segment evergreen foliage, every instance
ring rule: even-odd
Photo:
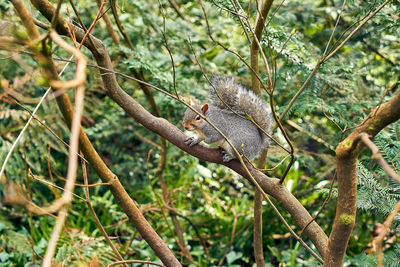
[[[372,18],[340,51],[323,65],[288,112],[283,123],[295,147],[295,161],[286,179],[286,186],[315,217],[329,194],[330,184],[334,183],[332,196],[315,221],[329,234],[333,223],[337,196],[335,174],[335,147],[379,104],[387,101],[398,92],[400,65],[400,4],[394,0]],[[163,173],[172,203],[181,215],[178,219],[194,261],[200,266],[216,266],[227,251],[223,266],[253,266],[253,186],[239,175],[221,165],[200,161],[168,143],[167,161]],[[176,255],[180,255],[172,222],[162,200],[162,193],[156,171],[160,158],[159,137],[136,122],[106,95],[97,68],[88,67],[83,126],[94,146],[108,166],[118,177],[153,227]],[[269,15],[268,35],[261,40],[265,53],[275,58],[277,67],[274,97],[277,114],[282,113],[321,57],[341,9],[342,1],[284,1],[275,14],[279,2],[275,2]],[[208,84],[195,60],[189,40],[207,76],[215,73],[235,76],[247,87],[251,86],[251,72],[240,59],[211,40],[199,1],[176,1],[185,19],[172,8],[169,1],[161,1],[165,12],[166,35],[176,69],[176,87],[181,97],[205,100]],[[52,176],[57,186],[64,187],[69,149],[59,139],[68,143],[70,132],[54,100],[50,97],[42,105],[31,125],[18,144],[6,168],[7,179],[20,185],[33,202],[40,206],[47,206],[63,193],[29,176],[28,169],[39,179],[49,181]],[[171,60],[162,35],[163,17],[157,0],[117,1],[119,17],[134,47],[132,51],[122,40],[120,45],[114,44],[101,20],[91,33],[103,41],[114,63],[115,71],[134,77],[134,71],[142,71],[147,82],[175,95]],[[375,224],[383,222],[400,199],[400,185],[392,181],[377,163],[371,159],[371,152],[365,149],[357,162],[358,193],[356,225],[349,243],[345,263],[349,266],[375,266],[376,262],[371,243]],[[30,54],[5,49],[0,45],[0,164],[4,159],[45,89],[38,65]],[[39,266],[55,222],[52,216],[33,216],[22,207],[0,203],[0,266]],[[69,266],[98,261],[102,267],[117,259],[103,237],[84,200],[74,197],[65,226],[57,245],[55,262]],[[101,222],[124,258],[160,262],[152,250],[132,226],[106,186],[90,187],[90,201]],[[264,255],[267,266],[319,266],[319,262],[294,239],[287,236],[288,231],[268,204],[263,201],[263,235]],[[234,11],[231,0],[204,1],[211,33],[214,38],[250,62],[249,45],[239,19],[223,9]],[[356,24],[384,1],[353,1],[346,2],[328,53],[353,30]],[[396,122],[383,130],[373,140],[388,163],[397,173],[400,169],[400,123]],[[153,95],[161,116],[182,129],[180,123],[186,106],[154,89]],[[385,266],[400,266],[400,234],[400,217],[397,215],[385,242]],[[148,110],[153,113],[145,95],[136,82],[117,74],[121,87]],[[86,26],[92,22],[98,9],[96,1],[76,0],[75,3]],[[8,1],[0,3],[0,18],[16,24],[20,35],[25,34],[12,5]],[[276,145],[272,145],[268,154],[268,167],[275,167],[287,154]],[[288,161],[266,173],[272,177],[281,177]],[[92,168],[88,166],[89,184],[102,183]],[[53,48],[53,57],[67,59],[70,55],[61,49]],[[74,76],[75,68],[70,66],[62,76],[65,81]],[[282,133],[279,129],[274,137],[287,148]],[[261,66],[261,80],[268,85],[268,78]],[[83,184],[83,171],[79,168],[77,183]],[[84,198],[84,189],[78,186],[74,193]],[[296,224],[282,208],[282,213],[291,225]],[[4,197],[6,185],[0,184],[0,196]],[[93,59],[87,50],[82,49],[91,64]],[[246,13],[249,1],[240,1]],[[285,121],[289,120],[298,125],[302,132]],[[66,2],[60,12],[66,18]],[[67,92],[72,100],[75,92],[72,88]],[[249,11],[256,14],[254,2]],[[45,21],[43,17],[33,12],[36,18]],[[187,265],[187,259],[182,256],[181,261]],[[72,19],[77,19],[69,7]],[[251,35],[250,29],[245,27],[247,34]]]

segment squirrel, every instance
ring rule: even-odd
[[[195,104],[189,99],[189,105],[205,117],[221,131],[231,142],[238,152],[244,154],[245,158],[251,161],[260,154],[261,151],[267,148],[270,142],[270,138],[261,130],[256,125],[270,135],[272,131],[272,117],[269,105],[260,97],[245,88],[241,85],[234,82],[234,77],[214,76],[211,80],[212,85],[208,92],[208,96],[210,104],[206,103],[203,105]],[[218,131],[199,115],[188,107],[184,113],[183,124],[186,130],[197,132],[198,136],[192,137],[188,137],[185,141],[185,145],[194,146],[204,140],[206,144],[211,144],[215,143],[223,149],[222,154],[222,161],[227,162],[237,158],[234,151],[230,145]],[[255,123],[245,117],[249,116]]]

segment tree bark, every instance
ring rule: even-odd
[[[92,145],[81,127],[79,135],[79,146],[85,157],[104,183],[109,183],[109,187],[113,195],[116,199],[118,203],[127,215],[130,221],[150,246],[163,263],[167,266],[182,266],[167,246],[154,230],[144,217],[132,199],[126,191],[116,175],[106,166]],[[74,111],[71,103],[67,95],[63,93],[56,99],[59,107],[69,127],[71,126]],[[55,11],[53,6],[45,0],[31,0],[32,4],[50,21]],[[46,72],[49,76],[49,80],[59,80],[58,73],[50,55],[46,67]],[[105,49],[102,43],[96,42],[98,46],[94,51],[102,51],[96,54],[97,58],[111,65],[111,62],[107,53],[103,53]],[[63,28],[66,22],[58,15],[56,28],[65,34],[67,29]],[[80,42],[84,35],[82,30],[77,38]]]
[[[250,181],[251,181],[242,165],[236,159],[227,163],[223,162],[219,149],[212,149],[199,145],[190,147],[184,143],[186,136],[175,126],[163,118],[156,117],[151,114],[136,101],[129,96],[126,92],[121,89],[117,82],[112,66],[111,61],[103,44],[100,40],[92,36],[94,42],[98,52],[97,54],[87,39],[83,44],[90,50],[91,50],[96,61],[99,66],[106,69],[100,69],[101,77],[108,95],[112,99],[118,104],[134,119],[148,129],[164,138],[184,151],[200,159],[224,165],[230,168]],[[307,211],[301,204],[283,185],[279,183],[279,179],[268,177],[248,164],[248,169],[265,192],[275,198],[293,217],[301,229],[313,219]],[[316,222],[312,222],[304,232],[310,239],[323,257],[327,246],[328,238],[320,226]],[[35,7],[50,21],[55,10],[47,1],[41,0],[31,0]],[[58,15],[56,29],[59,34],[68,35],[64,26],[66,22]],[[75,27],[76,40],[80,41],[84,34],[81,29]],[[104,70],[107,69],[112,71]]]
[[[400,118],[400,94],[397,94],[389,101],[374,108],[359,126],[355,128],[351,134],[339,144],[336,150],[337,166],[338,192],[337,208],[332,230],[329,239],[324,266],[334,267],[338,266],[342,266],[349,239],[355,223],[356,213],[357,191],[356,160],[364,146],[360,138],[360,133],[365,133],[372,137],[378,134],[382,129]]]

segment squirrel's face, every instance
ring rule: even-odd
[[[184,119],[184,128],[187,130],[192,131],[199,127],[202,124],[203,120],[198,114],[193,114],[196,115],[193,119],[185,121]]]
[[[193,131],[202,127],[200,126],[204,123],[204,119],[198,114],[193,111],[189,108],[187,108],[184,115],[183,122],[184,127],[186,130]],[[200,105],[194,104],[191,105],[194,109],[199,111],[205,117],[208,109],[208,105],[207,103],[200,107]]]

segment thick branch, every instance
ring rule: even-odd
[[[256,25],[252,42],[250,48],[251,66],[255,72],[252,72],[252,89],[257,95],[261,95],[260,83],[259,78],[258,54],[260,49],[257,41],[261,40],[262,34],[264,27],[265,21],[271,7],[273,0],[265,0],[262,7],[261,11],[258,15],[256,21]],[[262,233],[262,202],[263,198],[261,192],[255,187],[254,198],[254,228],[253,232],[254,250],[255,261],[257,267],[265,266],[264,258],[263,254]],[[258,168],[264,168],[265,166],[267,151],[264,151],[260,157],[258,161]]]
[[[21,21],[22,23],[28,31],[31,37],[31,39],[38,39],[40,36],[40,34],[33,21],[33,20],[26,19],[22,19]],[[30,15],[28,11],[23,2],[24,1],[18,0],[13,0],[12,2],[19,17],[22,18],[30,17]]]
[[[359,155],[364,146],[360,138],[360,134],[366,134],[372,137],[379,133],[382,129],[400,118],[400,94],[397,94],[389,101],[373,109],[364,121],[344,140],[339,144],[336,150],[337,164],[338,190],[338,198],[336,214],[331,234],[329,238],[328,248],[324,266],[342,266],[347,246],[355,222],[357,194],[356,162]]]
[[[252,74],[252,88],[255,93],[261,95],[260,82],[257,76],[259,74],[258,57],[259,49],[259,44],[261,41],[262,34],[264,27],[265,22],[268,14],[274,0],[265,0],[263,4],[260,12],[257,18],[256,25],[253,38],[251,45],[250,51],[251,55],[251,66],[254,71]],[[272,81],[268,81],[269,83]],[[268,89],[271,90],[271,88]]]
[[[218,149],[212,149],[199,145],[192,147],[187,146],[184,142],[186,137],[178,128],[163,118],[159,118],[152,115],[137,102],[129,96],[126,92],[122,90],[118,84],[114,73],[106,71],[106,69],[113,70],[111,61],[101,41],[93,37],[94,42],[100,53],[94,56],[97,63],[100,67],[105,68],[100,70],[104,85],[110,98],[116,102],[131,116],[149,130],[159,135],[189,154],[193,155],[200,159],[225,165],[235,171],[249,180],[245,170],[237,160],[226,163],[222,162],[222,157]],[[284,186],[280,184],[278,179],[270,178],[249,165],[248,169],[265,192],[276,198],[281,205],[289,212],[298,224],[300,228],[304,227],[312,218],[305,208],[301,204]],[[312,222],[304,232],[314,244],[322,256],[324,255],[328,239],[323,231],[316,222]],[[39,10],[50,20],[52,13],[45,9],[41,10],[39,5],[35,4],[37,1],[43,5],[41,0],[31,0]],[[83,36],[83,31],[76,27],[75,29],[78,42]],[[85,41],[84,45],[91,49],[90,42]],[[63,25],[64,21],[60,21],[57,25]],[[61,29],[59,33],[66,32],[65,29]],[[118,186],[122,186],[117,179]]]
[[[236,160],[226,163],[222,162],[222,157],[218,149],[211,149],[199,145],[192,147],[187,146],[184,142],[186,137],[180,130],[163,118],[158,118],[153,116],[139,104],[131,98],[122,90],[119,88],[112,88],[110,96],[115,101],[130,115],[150,130],[160,135],[176,146],[200,159],[225,165],[243,176],[247,179],[250,180],[241,164]],[[304,227],[312,218],[300,203],[284,186],[280,184],[278,179],[269,178],[248,164],[250,172],[266,193],[271,195],[277,199],[285,209],[289,211],[300,227]],[[327,244],[327,237],[321,228],[314,222],[306,229],[305,234],[310,238],[317,248],[319,252],[323,255]]]
[[[86,158],[103,182],[110,183],[110,189],[117,201],[129,218],[132,223],[155,252],[160,259],[168,266],[181,266],[181,265],[166,245],[149,224],[122,185],[116,175],[111,172],[94,149],[90,141],[82,129],[80,129],[79,138],[79,146]],[[58,105],[68,125],[70,126],[74,112],[70,100],[65,94],[61,94],[57,99]],[[44,0],[31,0],[32,4],[50,21],[55,11],[53,6],[48,2]],[[49,63],[47,66],[51,80],[59,80],[54,63],[49,56]],[[56,21],[56,30],[65,35],[68,31],[64,28],[67,24],[59,15]],[[108,55],[103,57],[96,52],[96,57],[103,60],[102,64],[107,64],[112,65]],[[93,51],[100,51],[105,52],[105,48],[98,39],[93,38],[98,46],[94,50],[92,46]],[[84,37],[85,33],[82,31],[77,31],[77,38],[80,42]],[[85,44],[90,46],[90,42],[86,39]]]

